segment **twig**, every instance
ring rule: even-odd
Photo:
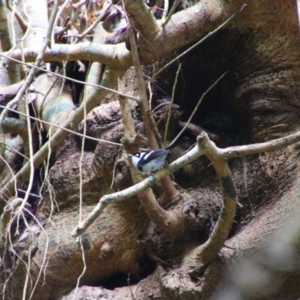
[[[28,27],[28,23],[25,21],[21,15],[15,8],[14,6],[14,8],[13,10],[10,4],[10,1],[8,0],[6,0],[6,4],[8,9],[12,12],[13,15],[15,15],[19,23],[20,27],[21,28],[23,33],[25,33]],[[15,4],[13,5],[15,6]]]
[[[129,30],[129,36],[133,61],[135,69],[137,81],[138,91],[140,99],[139,104],[142,114],[144,126],[144,129],[150,148],[154,149],[158,148],[158,144],[154,134],[153,133],[151,123],[149,117],[147,113],[149,110],[148,98],[147,98],[145,81],[144,81],[142,69],[140,62],[139,55],[137,49],[136,41],[132,30]]]
[[[300,131],[296,132],[296,133],[280,138],[268,141],[268,142],[253,144],[241,146],[237,146],[229,147],[225,149],[222,149],[222,153],[225,160],[229,160],[233,158],[242,157],[247,155],[256,154],[260,153],[273,151],[281,149],[285,147],[296,143],[300,141]]]
[[[152,76],[151,80],[152,80],[163,71],[172,64],[185,55],[189,52],[207,39],[221,29],[226,26],[228,22],[232,20],[236,15],[238,13],[242,11],[246,6],[245,3],[240,9],[233,14],[225,21],[219,26],[217,28],[210,32],[204,37],[192,46],[172,60],[164,66],[157,72]]]
[[[66,130],[58,129],[53,135],[40,149],[32,158],[32,162],[27,162],[19,171],[14,178],[7,182],[4,187],[0,191],[1,198],[5,199],[7,195],[11,195],[13,192],[15,182],[17,187],[28,178],[29,173],[30,169],[30,164],[33,163],[34,167],[37,167],[47,158],[50,148],[53,150],[61,144],[63,140],[67,137],[68,133]],[[83,110],[84,110],[83,105],[86,105],[87,113],[91,111],[99,102],[101,100],[106,96],[108,92],[100,89],[98,93],[96,98],[89,99],[86,103],[81,105],[69,118],[63,125],[62,127],[69,129],[74,129],[82,120],[84,115]],[[105,72],[106,76],[103,76],[103,80],[108,86],[115,87],[117,83],[117,78],[122,75],[123,75],[123,71],[110,71],[108,70]],[[1,202],[0,207],[1,209]]]
[[[99,22],[103,20],[103,18],[107,13],[107,11],[111,8],[112,4],[111,2],[108,2],[108,5],[103,9],[99,15],[95,20],[85,31],[78,35],[76,36],[80,39],[81,39],[87,35],[96,27]],[[75,5],[74,3],[73,6]]]
[[[136,42],[133,31],[129,29],[129,36],[130,42],[133,61],[135,67],[137,80],[138,90],[140,97],[139,105],[142,113],[144,128],[148,143],[151,149],[157,149],[159,146],[158,141],[156,138],[155,133],[158,133],[158,129],[150,110],[149,109],[149,105],[146,92],[146,88],[139,56],[137,48]],[[166,178],[161,182],[162,184],[167,198],[172,199],[176,197],[178,193],[170,179],[171,178]],[[152,195],[154,201],[154,195]],[[128,23],[129,21],[127,17]],[[150,194],[147,195],[150,196]]]
[[[168,147],[169,148],[171,148],[176,142],[183,132],[185,131],[192,119],[198,109],[204,98],[211,89],[216,86],[216,85],[224,76],[228,74],[228,72],[225,72],[203,93],[193,111],[188,120],[185,124],[184,126],[175,138],[170,144]]]
[[[18,207],[23,203],[23,199],[21,198],[15,198],[6,206],[5,207],[1,215],[0,220],[0,249],[1,257],[3,253],[2,253],[5,247],[4,246],[5,242],[4,238],[5,236],[14,214]]]
[[[181,68],[181,63],[180,63],[175,76],[174,84],[173,84],[171,100],[169,104],[169,107],[165,129],[163,142],[164,146],[167,139],[167,136],[169,124],[171,115],[172,107],[173,101],[174,103],[175,91],[177,86],[178,78]]]
[[[139,100],[139,98],[135,97],[134,96],[121,93],[116,90],[112,89],[109,88],[99,84],[93,84],[88,82],[77,80],[73,78],[69,77],[53,72],[49,70],[45,70],[44,68],[41,68],[31,64],[23,62],[19,60],[12,58],[1,53],[0,52],[0,56],[5,57],[5,58],[21,64],[23,64],[31,68],[35,68],[35,69],[43,71],[43,72],[51,74],[61,78],[66,79],[73,82],[77,83],[94,87],[100,89],[100,88],[116,94],[122,96],[123,96],[138,102]]]
[[[65,0],[63,4],[60,7],[56,15],[56,16],[55,20],[54,25],[57,25],[58,21],[58,20],[60,17],[62,13],[67,6],[68,5],[70,4],[70,0]],[[53,31],[51,37],[51,43],[54,44],[55,42],[55,31]]]
[[[249,154],[253,154],[255,152],[251,150],[255,148],[257,153],[265,151],[274,151],[300,141],[300,131],[297,133],[265,143],[254,145],[243,146],[220,149],[215,146],[214,143],[209,140],[206,133],[202,132],[197,139],[197,144],[188,152],[173,162],[166,168],[158,171],[142,181],[122,191],[103,196],[90,214],[79,224],[76,227],[71,234],[75,237],[83,233],[103,211],[105,207],[113,203],[123,201],[140,193],[153,185],[163,178],[178,170],[184,166],[192,162],[196,159],[204,154],[210,158],[215,168],[219,178],[225,199],[228,199],[230,209],[234,209],[232,200],[236,206],[236,194],[235,190],[226,161],[230,158],[239,157]],[[222,230],[219,225],[218,222],[216,232]],[[212,149],[212,152],[206,151],[205,148]],[[217,160],[212,156],[218,154]],[[225,218],[223,210],[221,217]],[[236,152],[232,152],[233,148],[235,148]],[[250,151],[247,153],[246,148]],[[240,154],[237,150],[241,150]],[[215,235],[211,238],[214,239]]]
[[[59,128],[60,129],[78,136],[92,140],[99,142],[101,142],[119,146],[122,146],[122,144],[96,138],[86,135],[80,133],[58,125],[54,124],[50,122],[45,121],[29,115],[25,114],[13,109],[7,108],[7,106],[4,106],[0,105],[0,108],[4,108],[8,110],[9,111],[11,111],[27,117],[38,122],[48,125],[51,127]],[[5,119],[4,119],[3,123],[4,125],[2,126],[7,126],[5,123]]]
[[[168,23],[176,9],[179,3],[179,0],[175,0],[169,13],[167,16],[166,20],[163,22],[162,26],[164,26]]]
[[[169,7],[169,0],[164,0],[164,7],[163,12],[162,19],[163,21],[166,17],[168,13]]]
[[[184,166],[190,163],[202,155],[202,152],[197,143],[191,150],[184,155],[173,162],[166,168],[158,171],[154,174],[150,176],[142,181],[122,191],[107,195],[104,195],[99,201],[99,202],[85,220],[84,220],[73,230],[72,235],[74,237],[78,236],[84,232],[102,212],[107,205],[118,202],[123,201],[138,194],[142,192],[146,189],[152,186],[159,181],[174,172],[178,170]],[[207,133],[202,133],[205,135]]]

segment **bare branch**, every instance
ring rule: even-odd
[[[206,39],[228,23],[233,16],[228,16],[229,19],[217,26],[217,23],[226,16],[222,10],[222,4],[217,1],[213,3],[201,1],[193,6],[172,16],[171,21],[167,25],[163,27],[161,22],[152,21],[147,23],[144,18],[153,18],[150,14],[147,7],[139,1],[129,0],[125,5],[127,10],[131,15],[136,23],[139,24],[139,20],[150,27],[142,30],[141,34],[144,38],[139,39],[141,46],[140,57],[142,64],[149,64],[171,52],[195,41],[203,37],[207,32],[211,32],[203,39]],[[44,52],[44,61],[73,60],[78,60],[97,61],[105,64],[109,67],[115,69],[126,69],[133,65],[131,54],[126,48],[124,43],[113,45],[98,44],[93,42],[87,42],[83,43],[68,45],[57,44],[50,46],[52,47]],[[34,61],[38,53],[35,49],[28,49],[11,51],[9,56],[20,60],[23,53],[26,61]],[[142,10],[145,14],[137,14]],[[195,46],[204,41],[200,40]],[[133,12],[134,8],[138,10]]]
[[[146,189],[152,186],[159,181],[174,172],[178,170],[184,166],[190,163],[202,155],[201,149],[199,147],[198,142],[191,150],[184,155],[173,162],[167,168],[159,170],[155,174],[150,176],[144,180],[122,191],[107,195],[104,195],[94,209],[88,216],[88,217],[79,224],[72,232],[72,236],[76,237],[83,233],[94,221],[102,212],[107,205],[118,202],[123,201],[138,194],[142,192]],[[204,136],[207,133],[203,133]]]
[[[256,154],[260,153],[273,151],[278,150],[293,144],[300,142],[300,131],[296,132],[296,133],[277,139],[262,143],[252,144],[251,145],[239,146],[229,147],[225,149],[222,149],[222,152],[224,159],[229,160],[233,158],[246,156],[247,155]]]
[[[77,44],[55,44],[51,46],[51,49],[47,49],[44,54],[43,59],[49,62],[53,61],[72,60],[76,60],[97,61],[107,65],[108,66],[115,69],[127,69],[132,65],[132,61],[131,54],[126,48],[124,43],[113,45],[100,44],[92,42],[85,42]],[[38,50],[25,48],[21,50],[19,49],[10,52],[9,57],[14,59],[21,60],[23,54],[26,61],[30,62],[34,61],[38,54]],[[8,53],[4,53],[2,54],[7,55]]]
[[[122,96],[126,97],[133,100],[137,101],[140,100],[136,97],[127,94],[121,93],[114,89],[111,89],[107,87],[100,84],[94,84],[90,82],[83,81],[77,80],[73,78],[54,72],[47,70],[44,69],[28,63],[25,63],[16,59],[12,58],[7,56],[2,53],[0,53],[0,58],[1,56],[5,58],[21,64],[25,65],[30,68],[34,68],[41,71],[54,75],[61,78],[66,79],[73,82],[96,88],[96,89],[101,88],[108,91],[116,94]],[[1,103],[1,98],[2,88],[0,91],[0,101]]]
[[[223,205],[218,220],[210,237],[207,241],[196,250],[196,260],[204,264],[208,263],[215,259],[220,251],[229,235],[236,212],[237,196],[236,189],[234,185],[228,165],[222,154],[222,150],[216,147],[214,143],[208,139],[207,135],[204,135],[202,145],[206,144],[203,150],[203,154],[207,156],[211,162],[217,174],[224,199]]]
[[[50,127],[53,127],[58,128],[67,132],[78,136],[84,138],[99,142],[105,143],[118,146],[121,146],[121,144],[106,140],[100,139],[87,135],[82,134],[73,130],[60,126],[56,124],[39,119],[26,114],[24,114],[14,109],[11,109],[6,106],[4,106],[0,105],[0,108],[4,108],[12,112],[14,112],[18,114],[23,115],[28,118],[47,125]],[[7,118],[6,117],[2,123],[4,133],[9,132],[15,132],[12,130],[16,130],[12,127],[8,127],[11,125],[6,123],[8,122],[12,122]],[[27,132],[27,130],[23,128],[19,128],[17,132],[17,129],[16,132],[20,135],[22,131]],[[24,126],[24,123],[20,123],[15,125],[16,126]]]
[[[21,185],[28,177],[30,170],[30,166],[32,163],[35,169],[37,167],[48,157],[49,149],[54,149],[59,146],[69,133],[63,129],[58,129],[48,142],[43,145],[40,149],[33,157],[31,162],[27,162],[16,175],[15,178],[11,179],[0,191],[1,199],[6,199],[14,193],[15,183],[17,187]],[[101,89],[98,93],[96,99],[95,97],[90,99],[85,103],[82,104],[74,113],[70,115],[69,119],[63,125],[64,128],[71,130],[75,128],[80,123],[84,116],[84,106],[86,106],[86,113],[90,112],[99,102],[102,99],[107,95],[107,91]],[[118,72],[116,71],[112,72],[108,70],[105,74],[104,78],[102,79],[108,86],[112,88],[116,86],[118,77],[124,72]],[[4,204],[1,202],[0,207]]]
[[[229,73],[227,72],[225,72],[202,94],[200,98],[193,111],[188,120],[184,126],[175,138],[168,147],[171,148],[173,144],[174,145],[181,135],[186,129],[197,111],[204,98],[211,89],[216,86],[219,81],[225,76]]]
[[[136,28],[140,33],[143,39],[144,39],[148,42],[150,42],[155,39],[158,34],[160,30],[158,23],[154,17],[150,10],[146,5],[143,0],[129,0],[125,1],[125,8],[126,10],[130,15],[134,22]]]
[[[160,180],[190,163],[202,155],[206,155],[211,161],[219,178],[224,197],[224,205],[221,214],[211,238],[207,243],[203,245],[200,251],[198,249],[196,255],[197,259],[205,257],[205,261],[210,261],[223,245],[230,230],[235,212],[236,200],[236,194],[235,189],[226,160],[227,160],[226,154],[231,153],[233,147],[222,149],[217,148],[213,142],[209,140],[206,133],[202,131],[197,140],[197,144],[187,153],[173,162],[166,168],[158,171],[153,175],[138,183],[126,189],[119,192],[103,196],[88,217],[79,224],[72,232],[72,236],[76,237],[83,233],[94,221],[102,212],[107,205],[114,203],[123,201],[140,193],[152,186]],[[300,132],[285,138],[280,139],[288,142],[276,144],[276,148],[264,148],[270,151],[276,150],[300,141]],[[255,145],[241,146],[250,149]],[[256,148],[261,152],[263,148]],[[272,145],[272,141],[268,142]],[[254,154],[251,150],[250,154]]]
[[[163,23],[163,27],[164,26],[169,22],[177,7],[179,3],[179,0],[175,0],[172,6],[170,11],[167,16],[167,17]]]

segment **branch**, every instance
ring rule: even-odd
[[[225,72],[202,94],[200,98],[193,111],[188,120],[185,124],[181,130],[173,140],[168,147],[168,148],[172,148],[172,147],[180,137],[182,134],[186,129],[190,123],[192,119],[197,111],[204,98],[217,84],[222,78],[228,74],[228,72]]]
[[[96,206],[86,219],[76,226],[76,227],[72,232],[72,236],[74,237],[78,236],[84,232],[104,210],[104,208],[110,204],[123,201],[138,194],[142,192],[146,189],[152,186],[159,181],[174,172],[178,170],[184,166],[190,163],[202,155],[201,149],[197,143],[191,150],[184,155],[173,162],[166,168],[158,171],[144,180],[122,191],[107,195],[104,195]],[[204,132],[203,135],[207,135]]]
[[[135,26],[137,27],[136,29],[140,32],[142,39],[144,39],[148,42],[150,42],[155,39],[158,34],[160,31],[160,26],[158,26],[158,22],[156,20],[150,10],[146,5],[143,0],[129,0],[125,1],[125,8],[127,13],[129,13],[134,22]]]
[[[17,93],[22,86],[23,85],[23,81],[20,81],[20,82],[7,86],[0,87],[0,104],[1,104],[14,98]]]
[[[132,66],[132,60],[130,51],[126,50],[125,43],[114,45],[110,45],[91,42],[83,42],[78,44],[57,44],[51,45],[51,49],[47,49],[44,54],[43,59],[48,62],[57,61],[70,61],[83,60],[92,62],[97,61],[102,63],[113,69],[126,69]],[[25,48],[21,50],[17,49],[9,53],[5,52],[3,54],[10,57],[18,60],[22,59],[23,54],[26,62],[34,62],[38,54],[38,50]]]
[[[219,149],[213,142],[209,140],[206,133],[202,132],[197,139],[197,144],[187,153],[173,162],[166,168],[158,171],[154,174],[142,181],[126,189],[119,192],[103,196],[88,217],[75,227],[71,234],[75,237],[83,233],[103,211],[105,207],[110,204],[123,201],[140,193],[152,186],[160,180],[173,173],[203,155],[206,155],[211,161],[216,171],[223,193],[224,199],[224,206],[222,209],[221,214],[210,239],[202,247],[200,253],[198,248],[196,256],[198,261],[200,256],[205,258],[206,262],[211,261],[217,254],[227,238],[229,233],[235,212],[236,200],[236,194],[235,189],[226,160],[228,159],[228,154],[232,153],[232,148],[244,148],[244,152],[242,156],[246,155],[246,147],[252,152],[248,154],[255,154],[251,150],[255,145],[236,147],[231,147],[224,149]],[[261,145],[269,144],[274,147],[264,148],[270,151],[276,150],[300,141],[300,132],[294,134],[284,138],[260,144]],[[260,153],[263,148],[255,147]],[[235,151],[232,157],[238,157]]]
[[[0,252],[2,257],[3,257],[3,253],[5,246],[5,242],[6,234],[12,219],[16,211],[23,203],[23,199],[21,198],[14,198],[10,203],[6,205],[0,217]],[[27,206],[31,206],[27,203],[26,204]]]
[[[118,95],[123,96],[136,101],[140,101],[139,100],[138,98],[131,95],[122,93],[117,91],[118,90],[111,89],[105,86],[97,84],[94,84],[90,82],[85,81],[77,80],[71,77],[65,76],[65,75],[50,71],[51,70],[46,70],[44,69],[28,63],[25,63],[16,59],[7,56],[2,53],[0,53],[0,58],[1,56],[4,58],[12,61],[18,63],[25,65],[29,68],[34,68],[43,72],[44,73],[51,74],[57,77],[70,81],[81,84],[85,86],[89,86],[97,89],[101,88],[110,92],[114,93]],[[1,102],[1,95],[2,89],[0,89],[0,104]],[[23,84],[23,80],[21,83]]]
[[[164,22],[163,20],[163,26],[165,26],[170,20],[176,9],[179,4],[179,0],[175,0],[173,4],[169,13],[168,14],[166,19],[165,20]]]
[[[15,14],[17,21],[18,19],[18,22],[23,33],[25,33],[28,27],[28,23],[24,20],[20,13],[16,10],[16,7],[15,9],[16,4],[14,4],[14,9],[11,7],[10,2],[9,0],[6,0],[6,4],[7,8],[11,11],[13,17]]]
[[[52,30],[53,30],[55,18],[58,8],[58,1],[56,1],[52,11],[51,16],[50,18],[45,41],[41,48],[37,50],[37,54],[35,58],[35,66],[39,67],[42,63],[43,61],[43,57],[46,50],[46,49],[50,43]],[[26,90],[29,86],[33,80],[37,70],[36,68],[32,68],[29,73],[21,88],[19,90],[14,100],[18,102],[19,102]],[[22,59],[23,55],[23,49],[19,49],[21,50],[14,50],[20,52],[20,60]]]
[[[140,48],[140,56],[142,64],[150,64],[173,51],[192,43],[203,37],[207,32],[211,32],[205,38],[213,34],[223,26],[223,22],[219,21],[227,17],[231,19],[229,13],[230,9],[225,11],[222,9],[224,4],[218,1],[206,2],[202,1],[187,9],[179,12],[173,15],[170,22],[164,27],[161,22],[153,20],[158,23],[153,24],[153,21],[149,20],[149,12],[140,15],[132,10],[137,6],[137,12],[144,9],[140,0],[135,4],[135,0],[127,0],[126,9],[132,16],[137,25],[141,22],[147,27],[144,29],[139,29],[144,37],[139,40],[139,43],[144,43]],[[69,45],[56,44],[51,46],[51,49],[47,49],[44,54],[44,61],[76,60],[97,61],[102,63],[113,69],[126,69],[133,65],[131,54],[126,48],[124,43],[113,45],[98,44],[93,42],[82,43]],[[23,53],[26,61],[30,62],[34,61],[38,53],[36,49],[25,49],[21,50],[14,50],[9,53],[10,57],[21,60]],[[156,25],[158,26],[159,32],[157,33]],[[145,20],[150,21],[147,24]],[[148,46],[151,41],[151,47]],[[221,23],[221,25],[216,24]]]
[[[0,199],[6,199],[14,193],[15,183],[17,187],[27,180],[31,170],[30,165],[33,164],[34,168],[36,168],[42,164],[44,160],[48,157],[49,149],[53,150],[57,148],[64,140],[68,136],[69,132],[63,129],[59,129],[53,135],[48,142],[44,144],[41,148],[32,158],[32,162],[27,162],[19,171],[14,178],[9,181],[0,191]],[[82,103],[80,107],[72,114],[71,113],[69,119],[61,126],[67,129],[71,130],[75,129],[84,117],[84,111],[86,108],[86,113],[90,112],[108,93],[106,90],[100,89],[96,97],[88,99],[87,103]],[[106,71],[102,80],[102,84],[108,86],[112,88],[116,86],[118,78],[124,72],[118,71]],[[1,212],[3,208],[3,201],[0,205]]]
[[[148,143],[151,149],[158,149],[158,144],[154,134],[154,130],[152,130],[150,119],[147,113],[149,111],[149,107],[148,98],[146,92],[146,87],[143,75],[143,73],[140,61],[136,43],[134,35],[132,30],[130,30],[129,35],[130,42],[132,55],[136,74],[136,78],[137,82],[138,92],[140,99],[138,103],[141,110],[144,126],[145,135],[146,135]]]
[[[130,30],[129,35],[131,48],[134,65],[135,67],[138,90],[140,98],[139,104],[142,114],[144,126],[144,130],[146,135],[148,144],[151,149],[158,149],[158,143],[156,137],[155,132],[158,132],[157,126],[154,120],[152,113],[149,109],[149,105],[148,98],[146,92],[146,86],[144,81],[143,74],[138,51],[134,35]],[[172,229],[176,228],[178,223],[176,220],[176,218],[168,218],[168,213],[164,210],[158,205],[153,192],[148,190],[148,191],[139,196],[140,201],[149,217],[159,226],[163,230],[171,233]],[[175,189],[174,185],[169,177],[165,177],[161,182],[165,192],[166,196],[169,200],[173,200],[178,194],[177,190]],[[153,207],[156,207],[156,214],[154,211]],[[165,226],[166,223],[169,223],[168,227]],[[170,221],[173,219],[174,222]]]
[[[215,259],[223,246],[230,232],[236,212],[237,196],[236,189],[234,185],[228,165],[225,159],[224,159],[222,150],[215,146],[215,144],[207,138],[206,134],[203,139],[205,146],[203,154],[207,156],[211,162],[215,170],[220,183],[224,200],[223,205],[218,220],[210,237],[205,243],[196,249],[196,261],[200,262],[205,265]]]
[[[6,117],[1,124],[3,131],[3,133],[14,133],[19,134],[22,138],[24,141],[24,137],[28,134],[28,131],[26,125],[26,121],[24,120],[13,118]]]
[[[296,143],[300,141],[300,131],[299,131],[295,133],[287,136],[266,142],[242,146],[238,146],[230,147],[227,148],[222,150],[222,154],[224,158],[224,159],[229,160],[233,158],[242,157],[247,155],[256,154],[260,153],[273,151],[281,149],[285,147]]]
[[[274,151],[296,143],[300,141],[300,132],[297,132],[288,136],[267,142],[253,145],[231,147],[224,149],[219,149],[210,141],[207,143],[203,154],[209,158],[215,169],[221,185],[224,198],[224,203],[219,218],[213,231],[209,239],[201,246],[195,249],[194,253],[192,256],[194,260],[192,263],[193,266],[197,265],[197,269],[203,267],[215,259],[223,246],[229,234],[235,215],[237,200],[235,187],[233,182],[227,162],[230,159],[258,153]],[[194,264],[196,260],[198,263]]]

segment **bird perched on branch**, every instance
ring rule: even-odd
[[[136,168],[142,172],[146,172],[151,173],[155,171],[156,171],[164,166],[167,157],[170,152],[169,150],[159,149],[154,150],[145,152],[137,152],[133,154],[129,154],[128,156],[130,157],[133,164]]]

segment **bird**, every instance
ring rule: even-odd
[[[146,172],[151,173],[163,167],[166,161],[166,159],[170,152],[169,150],[161,149],[157,149],[155,150],[143,152],[138,152],[131,154],[127,155],[130,157],[133,164],[136,168],[142,172]]]

